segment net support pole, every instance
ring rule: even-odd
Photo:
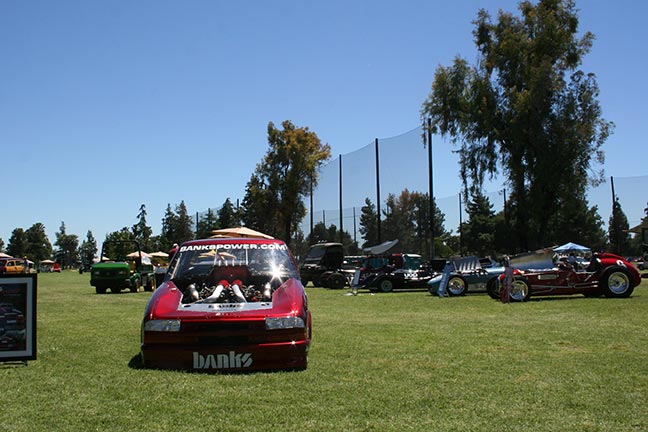
[[[343,193],[343,188],[342,165],[342,156],[340,153],[339,158],[339,212],[340,224],[339,222],[340,228],[340,243],[343,243],[343,201],[342,197]]]
[[[435,209],[433,183],[433,167],[432,144],[432,140],[431,119],[427,118],[427,134],[428,156],[429,197],[429,206],[430,216],[429,227],[430,249],[430,259],[435,259]]]
[[[375,159],[376,181],[376,192],[377,196],[376,200],[377,214],[377,224],[378,244],[382,243],[381,222],[380,182],[379,157],[379,153],[378,138],[375,138]]]
[[[309,202],[310,208],[309,212],[310,214],[310,229],[309,233],[313,232],[314,225],[313,204],[313,179],[311,175],[310,182],[310,204]]]

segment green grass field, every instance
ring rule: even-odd
[[[62,274],[40,274],[38,281],[38,359],[27,364],[0,363],[1,394],[0,431],[185,431],[206,430],[229,431],[406,431],[648,431],[648,283],[646,279],[629,300],[589,299],[580,296],[534,300],[526,303],[503,305],[483,295],[439,299],[421,291],[371,295],[347,296],[345,292],[308,287],[309,302],[314,316],[314,335],[307,371],[232,375],[205,374],[141,369],[138,356],[140,323],[149,292],[96,295],[89,283],[89,276],[67,271]]]

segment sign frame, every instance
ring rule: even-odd
[[[0,362],[37,360],[37,321],[36,317],[37,307],[37,274],[11,274],[0,276]]]

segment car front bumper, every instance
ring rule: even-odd
[[[242,372],[260,370],[305,369],[307,365],[307,356],[311,340],[302,340],[300,341],[258,344],[251,345],[213,346],[198,345],[194,346],[186,345],[174,345],[160,344],[152,345],[142,344],[141,353],[143,365],[148,368],[184,370],[215,372]]]

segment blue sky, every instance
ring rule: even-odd
[[[496,15],[498,9],[516,10],[517,2],[511,1],[293,1],[86,1],[76,0],[42,1],[4,0],[0,4],[0,178],[5,186],[0,208],[0,236],[7,244],[13,229],[43,222],[52,241],[63,220],[68,232],[84,239],[89,229],[100,242],[107,233],[135,223],[139,206],[146,203],[149,224],[158,235],[166,204],[176,205],[183,199],[191,213],[222,205],[226,198],[243,198],[246,181],[267,150],[267,124],[288,119],[299,126],[307,126],[332,147],[333,155],[349,153],[379,138],[395,137],[418,126],[420,105],[428,94],[436,67],[449,64],[457,53],[472,61],[476,58],[470,24],[480,7]],[[643,131],[648,95],[646,80],[648,39],[644,27],[648,4],[625,0],[612,3],[579,1],[581,30],[595,33],[596,43],[581,69],[597,74],[604,117],[616,123],[616,130],[606,144],[606,176],[642,176],[648,174],[645,157],[635,157],[646,148]],[[436,196],[451,196],[458,190],[456,159],[449,144],[441,142],[434,148]],[[641,210],[648,199],[643,186],[638,199]]]

